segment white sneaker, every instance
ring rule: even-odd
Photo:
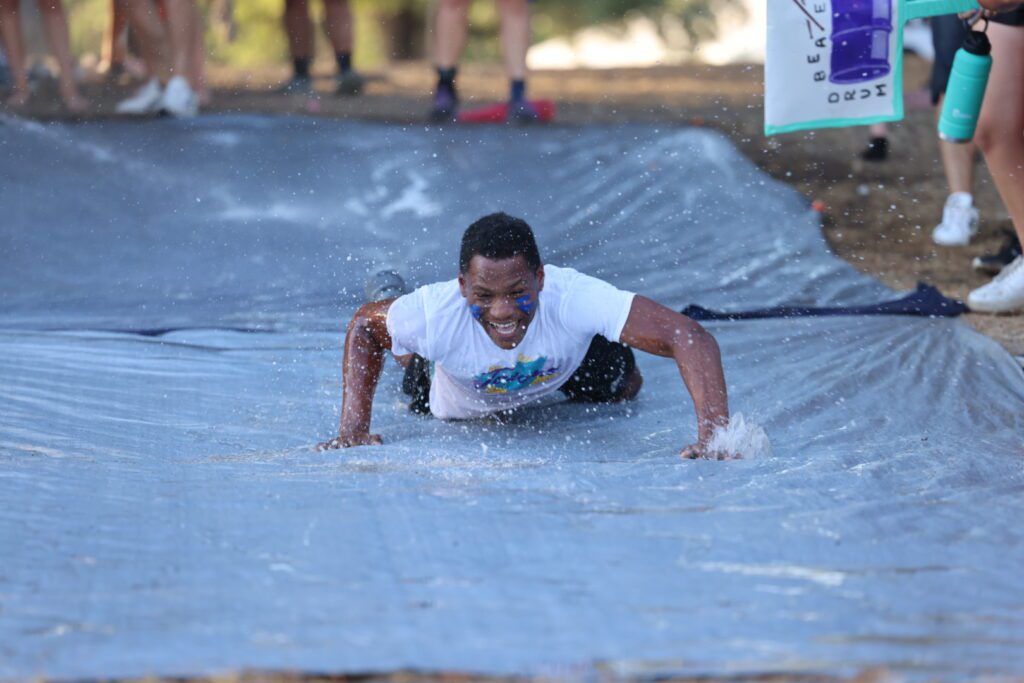
[[[198,98],[185,79],[180,76],[175,76],[168,81],[159,104],[160,111],[178,118],[190,118],[196,116],[198,112]]]
[[[1021,255],[1004,268],[991,282],[970,292],[967,301],[968,307],[973,311],[991,313],[1007,313],[1019,310],[1024,310],[1024,255]]]
[[[162,95],[162,91],[157,79],[152,79],[139,88],[134,95],[116,104],[116,112],[120,114],[143,115],[157,112]]]
[[[972,238],[978,231],[978,210],[972,206],[972,197],[970,193],[957,192],[950,195],[945,202],[942,221],[933,231],[933,241],[937,244],[943,246],[967,246]]]

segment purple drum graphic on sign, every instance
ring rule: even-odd
[[[892,18],[892,0],[833,0],[832,6],[831,63],[829,81],[836,84],[860,83],[886,76],[891,70],[889,59],[890,35],[893,31]]]

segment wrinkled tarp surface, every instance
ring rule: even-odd
[[[672,362],[640,354],[647,385],[636,403],[611,406],[547,405],[521,412],[509,422],[447,423],[411,415],[402,406],[397,365],[384,371],[373,417],[385,446],[319,454],[311,446],[335,433],[339,406],[342,329],[361,299],[363,278],[378,267],[397,267],[413,285],[455,276],[459,234],[477,216],[500,209],[525,217],[536,229],[544,257],[651,296],[677,309],[694,302],[715,310],[867,304],[898,296],[829,255],[805,199],[762,174],[716,132],[645,127],[566,129],[433,129],[282,118],[206,117],[194,122],[103,123],[65,127],[5,121],[0,135],[0,677],[103,677],[262,668],[326,672],[425,670],[568,675],[599,669],[624,674],[826,671],[841,674],[880,664],[913,677],[1024,673],[1024,376],[1009,354],[957,321],[881,316],[707,323],[721,343],[733,408],[765,427],[774,444],[771,456],[736,462],[680,461],[676,452],[695,437],[692,406]]]

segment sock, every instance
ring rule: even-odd
[[[438,77],[438,90],[446,90],[452,93],[455,91],[455,80],[457,73],[457,67],[443,68],[437,67]]]
[[[510,102],[521,102],[525,100],[525,95],[526,87],[525,80],[521,79],[518,79],[510,81]]]
[[[973,197],[971,193],[967,192],[956,192],[950,194],[947,201],[952,200],[955,206],[963,208],[969,208],[973,206]]]
[[[350,52],[339,52],[335,54],[339,73],[344,74],[350,72],[352,69],[352,56]]]
[[[310,76],[310,67],[311,59],[308,57],[295,57],[293,60],[294,77],[299,78],[308,79]]]

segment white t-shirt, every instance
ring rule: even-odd
[[[392,304],[387,315],[387,328],[392,340],[392,351],[397,355],[414,353],[435,363],[429,398],[431,412],[439,418],[458,419],[477,417],[522,405],[555,391],[568,380],[582,362],[594,335],[599,334],[618,342],[635,295],[572,269],[545,265],[545,283],[538,299],[538,310],[517,348],[505,350],[497,346],[473,317],[456,280],[427,285],[397,299]]]

